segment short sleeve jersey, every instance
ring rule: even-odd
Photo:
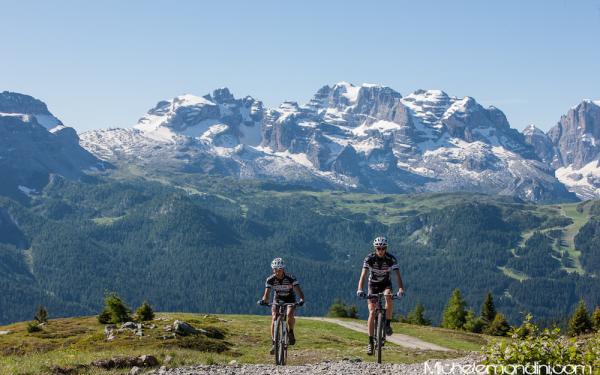
[[[390,276],[390,271],[399,269],[396,257],[391,254],[386,252],[385,257],[379,257],[374,253],[369,254],[364,260],[363,267],[369,270],[369,283],[386,283],[391,281]]]
[[[295,285],[296,286],[300,284],[293,275],[289,274],[284,274],[284,277],[282,279],[278,279],[275,275],[272,275],[266,279],[265,287],[274,290],[276,298],[283,298],[290,297],[295,295],[294,290]]]

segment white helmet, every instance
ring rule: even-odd
[[[274,269],[281,269],[285,268],[285,264],[282,258],[275,258],[271,263],[271,268]]]
[[[373,246],[376,247],[387,247],[388,245],[388,241],[386,237],[384,236],[380,236],[376,238],[375,238],[373,242]]]

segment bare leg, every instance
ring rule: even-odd
[[[393,317],[393,303],[391,291],[390,289],[386,289],[384,292],[385,296],[386,320],[391,321]]]
[[[288,326],[289,330],[292,331],[294,330],[295,322],[295,317],[294,312],[295,314],[295,308],[294,310],[293,306],[288,306],[287,310],[287,314]]]
[[[274,339],[274,332],[275,322],[277,318],[277,312],[274,310],[272,310],[272,314],[271,331],[271,335],[273,341]]]
[[[369,299],[368,305],[369,313],[368,324],[368,328],[369,336],[372,337],[374,336],[374,327],[375,317],[376,303],[370,300]]]

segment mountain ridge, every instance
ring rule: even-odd
[[[126,150],[122,153],[138,162],[140,158],[157,159],[157,163],[149,162],[144,166],[152,167],[171,159],[179,170],[191,169],[243,178],[257,178],[308,184],[323,184],[328,187],[362,191],[403,193],[433,191],[471,191],[513,195],[532,201],[571,201],[575,199],[554,176],[552,169],[539,160],[534,148],[521,133],[511,127],[503,113],[493,105],[485,108],[470,97],[452,97],[440,90],[418,90],[404,97],[390,87],[372,84],[354,85],[343,81],[332,85],[324,85],[304,106],[292,101],[283,102],[278,108],[265,108],[261,101],[248,96],[237,100],[226,87],[200,97],[187,94],[159,102],[133,127],[141,132],[126,129],[114,130],[109,143],[95,131],[82,133],[82,146],[99,156],[115,162],[111,150]]]

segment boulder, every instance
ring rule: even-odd
[[[124,329],[129,329],[134,330],[138,328],[138,325],[135,323],[130,321],[122,324],[121,328]]]
[[[195,328],[189,324],[189,323],[177,320],[173,323],[173,330],[176,334],[184,336],[192,334],[204,334],[209,333],[205,330]]]

